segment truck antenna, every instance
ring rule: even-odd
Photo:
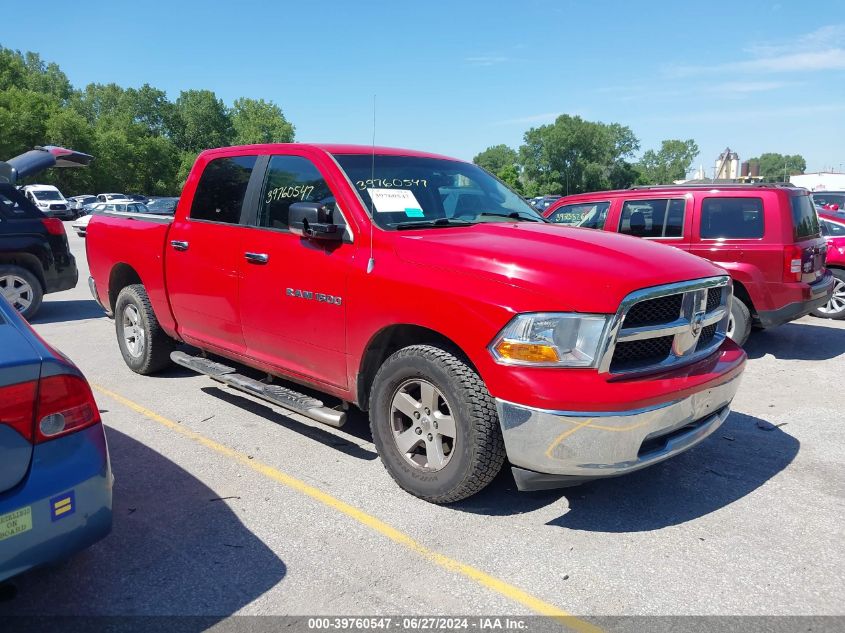
[[[367,266],[367,274],[371,273],[374,268],[375,263],[373,253],[373,226],[375,215],[374,203],[370,194],[371,219],[370,228],[370,255]],[[376,124],[376,96],[374,93],[373,98],[373,121],[372,150],[371,177],[370,181],[372,187],[375,182],[374,174],[375,166],[375,146]]]

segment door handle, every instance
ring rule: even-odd
[[[246,260],[253,263],[266,264],[269,260],[269,255],[265,253],[245,252],[244,255]]]
[[[184,251],[188,250],[189,244],[187,241],[171,240],[170,244],[175,250],[180,251]]]

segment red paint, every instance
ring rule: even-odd
[[[216,149],[202,153],[189,176],[172,225],[97,215],[88,227],[88,260],[102,303],[112,307],[108,284],[120,271],[133,270],[146,288],[159,321],[169,334],[224,356],[316,388],[352,402],[359,402],[358,378],[367,349],[382,330],[400,323],[427,328],[451,340],[474,364],[493,396],[527,405],[560,410],[622,410],[668,401],[724,382],[743,369],[745,354],[729,341],[710,359],[661,375],[615,380],[594,370],[519,368],[495,363],[486,347],[517,312],[571,311],[614,314],[624,296],[639,288],[717,275],[723,272],[707,261],[632,237],[532,223],[492,223],[460,228],[385,231],[372,224],[356,193],[330,153],[370,153],[372,148],[355,146],[280,144]],[[206,164],[215,157],[289,154],[309,158],[322,173],[343,210],[353,237],[352,243],[320,242],[269,229],[198,222],[187,218],[198,180]],[[343,298],[340,306],[285,296],[288,288],[324,293]],[[245,250],[269,254],[268,264],[253,264],[244,259]],[[376,153],[421,156],[435,155],[376,147]],[[170,240],[189,241],[189,251],[179,252],[170,247]],[[371,250],[376,264],[371,273],[366,272]]]

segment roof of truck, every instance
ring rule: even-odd
[[[215,153],[220,150],[223,154],[234,149],[249,149],[261,152],[271,152],[290,147],[309,147],[321,150],[331,154],[339,155],[348,154],[367,154],[405,156],[452,160],[461,160],[443,155],[416,150],[368,145],[342,144],[312,143],[278,143],[276,144],[264,144],[230,147],[212,149],[207,151]]]

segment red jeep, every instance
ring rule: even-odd
[[[708,184],[644,187],[566,196],[548,208],[544,215],[551,221],[628,234],[671,245],[712,261],[728,271],[733,279],[735,295],[727,334],[742,345],[748,337],[752,327],[768,328],[800,318],[829,302],[835,279],[825,269],[826,243],[820,232],[818,216],[811,197],[805,189],[774,185]]]

